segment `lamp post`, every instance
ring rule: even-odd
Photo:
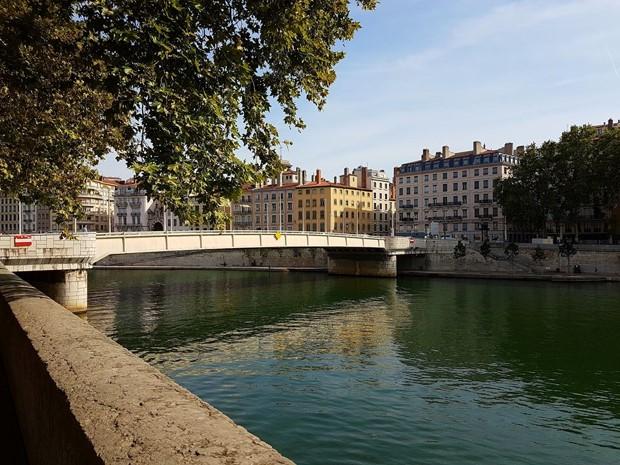
[[[22,234],[23,213],[22,210],[22,204],[21,200],[19,200],[18,207],[18,215],[19,219],[18,234]]]

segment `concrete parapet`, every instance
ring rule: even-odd
[[[0,268],[0,355],[5,368],[29,462],[33,465],[131,464],[292,465],[290,461],[211,406],[205,403],[53,301],[12,273]]]

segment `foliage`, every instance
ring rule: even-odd
[[[491,253],[491,248],[490,243],[488,239],[485,239],[482,243],[480,247],[480,254],[484,257],[485,261]]]
[[[459,240],[454,249],[454,258],[457,259],[461,258],[466,256],[466,248],[464,244],[463,244],[461,240]]]
[[[512,176],[498,182],[496,186],[496,195],[508,219],[516,228],[544,236],[547,220],[552,220],[557,226],[576,224],[583,207],[593,207],[595,211],[614,208],[620,200],[620,185],[617,181],[617,171],[620,167],[620,129],[608,129],[601,136],[589,125],[579,127],[575,126],[561,136],[558,142],[548,141],[539,146],[531,144],[520,158],[520,163],[512,168]]]
[[[88,83],[97,80],[104,70],[100,63],[85,59],[83,50],[79,46],[83,33],[82,27],[71,19],[71,2],[14,0],[0,4],[0,190],[2,194],[29,202],[35,200],[53,207],[60,218],[65,219],[80,211],[75,198],[87,180],[96,176],[92,166],[104,155],[110,146],[122,148],[123,143],[118,124],[109,113],[114,99],[111,93]]]
[[[349,1],[196,0],[184,2],[176,0],[16,0],[0,7],[0,80],[2,84],[0,99],[0,185],[5,194],[41,201],[70,214],[75,210],[74,196],[86,179],[94,177],[93,167],[111,148],[136,171],[137,179],[148,195],[166,204],[183,219],[195,223],[212,223],[221,199],[237,197],[243,187],[279,170],[279,135],[269,117],[275,106],[282,111],[284,123],[300,130],[305,127],[297,112],[297,101],[304,97],[321,109],[336,77],[334,67],[343,58],[342,41],[350,40],[360,25],[350,17]],[[361,8],[374,9],[377,0],[356,0]],[[202,219],[192,207],[193,202],[202,203],[206,214]],[[249,160],[238,158],[242,150],[249,152]]]
[[[504,250],[504,254],[505,254],[508,260],[512,261],[519,253],[519,245],[514,242],[509,242],[511,243],[507,244]]]
[[[541,245],[537,245],[537,246],[532,254],[532,257],[535,262],[540,262],[546,258],[546,256],[544,250],[539,246]]]

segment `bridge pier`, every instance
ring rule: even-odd
[[[362,253],[356,254],[346,253],[328,252],[328,273],[334,275],[397,278],[397,257],[394,255],[378,254],[366,254]]]
[[[20,276],[53,300],[67,309],[75,313],[83,312],[87,310],[87,270],[81,269],[79,270],[58,270],[38,271],[19,273]]]

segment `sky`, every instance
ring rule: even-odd
[[[292,147],[283,149],[283,157],[310,173],[319,168],[327,179],[342,173],[343,168],[364,165],[391,173],[394,166],[419,159],[423,148],[436,152],[445,144],[453,151],[470,150],[474,140],[480,140],[489,148],[502,147],[506,141],[517,146],[556,138],[572,124],[600,124],[610,118],[620,121],[620,0],[382,0],[374,12],[364,12],[355,7],[353,14],[363,25],[353,40],[344,46],[347,56],[336,68],[338,77],[331,89],[327,104],[321,112],[306,102],[300,102],[300,114],[308,126],[301,134],[275,122],[280,129],[281,138],[293,141]],[[101,174],[130,178],[131,172],[111,156],[98,166]]]

